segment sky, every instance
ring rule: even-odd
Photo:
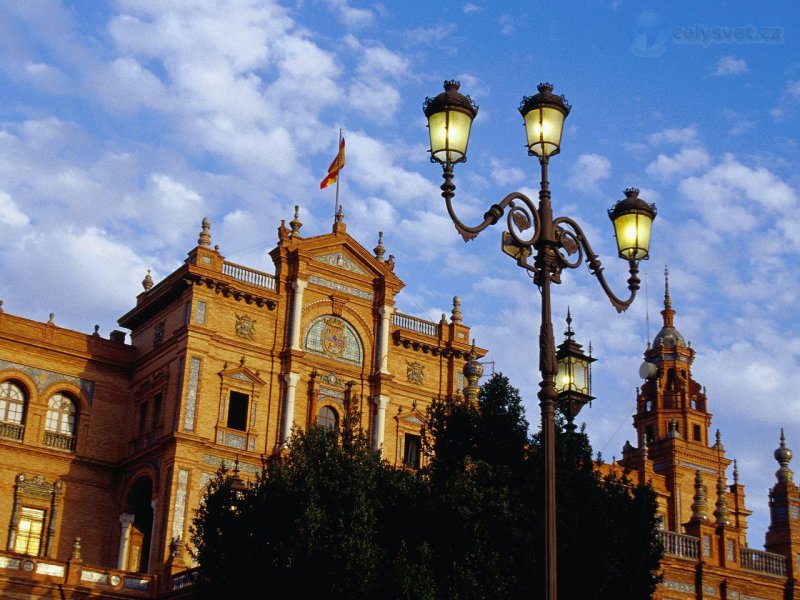
[[[437,322],[459,295],[464,319],[495,370],[503,372],[525,396],[529,422],[537,423],[539,295],[526,273],[501,252],[499,224],[466,245],[454,229],[440,196],[441,169],[428,161],[423,100],[441,92],[444,79],[456,79],[481,108],[472,130],[467,163],[455,166],[456,207],[463,222],[478,223],[487,208],[513,190],[537,197],[540,166],[526,154],[519,102],[547,80],[571,103],[559,154],[550,161],[553,212],[578,220],[603,262],[610,285],[625,296],[626,264],[617,258],[608,210],[630,186],[658,206],[649,261],[641,263],[643,287],[632,309],[618,315],[586,267],[567,272],[552,292],[557,343],[569,305],[577,341],[593,348],[593,404],[580,414],[595,449],[610,461],[635,434],[631,423],[643,352],[660,327],[666,264],[677,327],[697,352],[692,376],[707,388],[710,409],[729,458],[736,458],[752,511],[748,544],[761,549],[768,521],[767,494],[778,466],[772,455],[784,427],[788,447],[800,449],[800,233],[800,4],[793,2],[727,2],[722,12],[712,2],[591,0],[560,4],[536,0],[363,2],[354,0],[146,0],[88,1],[29,0],[6,2],[0,12],[0,299],[6,312],[45,322],[52,311],[58,326],[107,335],[134,303],[148,268],[156,282],[178,267],[196,241],[203,216],[212,220],[212,241],[228,260],[272,273],[268,251],[277,243],[277,226],[299,206],[304,236],[327,234],[333,221],[335,188],[318,189],[343,129],[348,150],[339,193],[348,229],[367,249],[376,245],[379,230],[406,287],[397,298],[397,310]]]

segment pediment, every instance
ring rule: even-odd
[[[352,260],[344,253],[340,251],[333,252],[315,255],[312,260],[324,263],[339,269],[363,275],[367,274],[365,270],[357,263]]]
[[[254,372],[248,368],[243,366],[239,366],[234,368],[224,370],[219,372],[219,376],[224,379],[233,379],[255,386],[263,386],[266,382],[260,377],[258,373]]]
[[[426,422],[426,418],[424,413],[416,408],[406,413],[401,413],[395,417],[400,423],[412,428],[418,428],[424,426]]]

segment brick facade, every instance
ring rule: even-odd
[[[463,323],[457,298],[450,318],[432,322],[396,312],[394,300],[403,287],[381,243],[370,253],[348,234],[340,213],[329,234],[302,238],[298,213],[288,226],[280,224],[277,246],[271,251],[273,275],[228,262],[211,241],[210,223],[205,219],[198,241],[181,267],[155,285],[148,272],[134,308],[118,320],[131,334],[129,345],[120,331],[105,339],[18,317],[0,311],[0,385],[6,382],[24,395],[24,419],[1,424],[0,436],[0,522],[6,534],[6,552],[0,552],[0,593],[5,597],[59,597],[58,585],[96,597],[150,597],[174,593],[183,580],[173,576],[194,565],[184,543],[205,485],[221,463],[238,464],[244,478],[258,472],[262,455],[280,452],[292,427],[305,427],[319,418],[337,421],[349,407],[357,409],[374,444],[393,465],[417,460],[414,448],[430,399],[459,395],[465,384],[461,373],[471,349],[469,330]],[[58,413],[48,406],[59,393],[74,404],[74,427],[52,432]],[[20,554],[22,546],[41,516],[40,548]]]

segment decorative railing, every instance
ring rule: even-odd
[[[172,590],[177,590],[194,585],[198,572],[199,568],[193,568],[188,570],[180,572],[172,576],[170,588]]]
[[[779,576],[786,576],[786,558],[781,555],[757,550],[749,548],[740,548],[740,563],[742,568],[762,573]]]
[[[658,534],[664,549],[665,554],[695,560],[699,557],[699,541],[696,537],[668,531],[659,531]]]
[[[227,275],[239,281],[271,290],[276,290],[275,276],[233,263],[224,261],[222,270],[223,274]]]
[[[20,424],[9,423],[5,422],[0,422],[0,437],[5,439],[20,440],[23,438],[24,426]]]
[[[45,433],[43,442],[45,446],[64,450],[73,451],[75,450],[76,440],[75,436],[66,434],[62,434],[46,431]]]
[[[116,597],[154,597],[156,589],[156,581],[154,576],[145,574],[135,574],[124,571],[47,558],[0,551],[0,574],[13,577],[20,581],[28,580],[21,584],[21,588],[30,589],[32,585],[49,592],[46,597],[65,597],[72,597],[77,588],[83,593],[90,591],[92,597],[108,597],[111,593]]]
[[[407,330],[435,337],[439,335],[439,328],[438,324],[405,314],[399,313],[394,313],[392,319],[393,325]]]

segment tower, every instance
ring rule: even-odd
[[[712,442],[709,435],[712,415],[709,411],[705,388],[693,378],[692,367],[696,353],[675,325],[675,314],[670,293],[668,272],[665,268],[665,285],[662,327],[644,353],[644,360],[638,372],[645,381],[637,391],[636,410],[633,420],[637,435],[638,449],[627,443],[623,451],[623,465],[647,474],[659,496],[659,509],[665,530],[686,534],[692,523],[702,522],[722,526],[738,546],[745,547],[748,510],[744,507],[744,489],[736,482],[729,487],[724,476],[731,461],[726,456],[719,431]],[[710,491],[700,491],[709,506],[707,518],[697,518],[698,480]]]

